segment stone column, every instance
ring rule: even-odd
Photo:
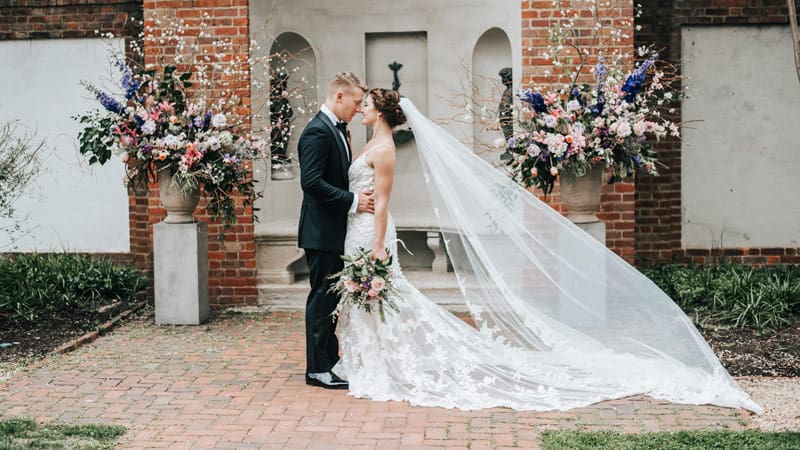
[[[153,224],[154,272],[155,320],[158,325],[167,324],[196,325],[203,323],[209,317],[208,282],[208,226],[206,222],[178,224],[162,223]]]

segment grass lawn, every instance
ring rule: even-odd
[[[43,425],[37,424],[34,420],[25,418],[0,419],[0,450],[45,449],[73,449],[90,450],[109,449],[113,447],[118,438],[124,434],[126,430],[123,426],[93,425],[47,424]]]
[[[770,433],[751,430],[749,431],[689,431],[628,434],[606,431],[591,432],[579,431],[545,431],[540,439],[542,450],[588,449],[647,450],[653,449],[664,450],[793,450],[800,449],[800,433],[792,432]]]

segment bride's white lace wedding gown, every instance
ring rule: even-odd
[[[338,326],[342,357],[335,370],[350,382],[350,395],[382,401],[390,400],[407,401],[414,405],[469,409],[503,406],[519,410],[563,410],[586,405],[607,399],[643,394],[678,402],[697,403],[712,403],[734,406],[753,402],[726,380],[685,366],[612,351],[599,344],[566,345],[554,350],[535,351],[505,342],[497,335],[474,328],[430,300],[406,280],[399,264],[396,229],[390,215],[385,238],[387,249],[394,255],[393,268],[399,313],[387,308],[385,323],[378,316],[355,308],[346,308],[340,316]],[[372,214],[354,214],[349,217],[345,246],[345,254],[354,254],[356,248],[372,249],[374,243],[375,222]],[[374,185],[374,171],[363,156],[353,162],[349,171],[351,192],[358,192]]]

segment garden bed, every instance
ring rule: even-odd
[[[6,317],[0,316],[0,363],[37,359],[50,353],[63,344],[89,333],[100,330],[101,326],[125,311],[129,310],[138,304],[133,301],[125,301],[113,300],[93,311],[77,310],[70,313],[45,317],[37,322],[18,322]]]

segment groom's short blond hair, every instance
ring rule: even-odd
[[[360,79],[356,75],[351,72],[338,72],[330,83],[328,91],[328,97],[334,96],[336,92],[340,90],[346,92],[354,88],[357,88],[366,93],[368,89],[366,85],[362,83]]]

